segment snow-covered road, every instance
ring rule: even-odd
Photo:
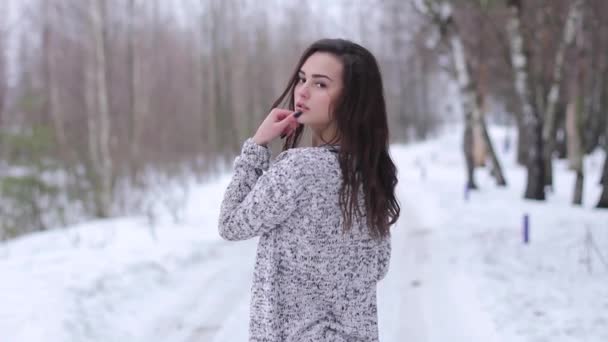
[[[489,173],[481,170],[477,173],[480,190],[463,197],[464,164],[459,147],[461,128],[453,128],[434,140],[406,146],[394,145],[391,150],[399,170],[398,196],[402,209],[399,221],[393,229],[390,271],[378,287],[378,307],[380,338],[382,342],[410,341],[419,342],[449,341],[518,342],[608,342],[608,268],[605,263],[608,243],[608,212],[592,208],[601,191],[597,181],[604,152],[586,156],[585,205],[577,208],[569,205],[574,177],[565,161],[555,161],[556,191],[543,203],[521,200],[525,182],[525,169],[515,163],[514,151],[501,151],[510,186],[498,189]],[[230,173],[204,183],[189,186],[180,221],[161,211],[153,224],[142,217],[127,217],[101,220],[28,235],[0,244],[0,342],[142,342],[155,341],[178,342],[247,342],[250,293],[257,240],[238,242],[223,242],[216,231],[222,195],[230,179]],[[521,219],[524,214],[531,216],[531,243],[521,242]],[[508,131],[497,127],[492,134],[503,138]]]
[[[240,303],[248,300],[248,293],[252,278],[255,249],[254,241],[234,243],[219,243],[215,250],[217,253],[215,257],[185,269],[180,277],[175,278],[175,284],[166,288],[165,295],[171,298],[159,302],[172,304],[161,308],[163,314],[155,315],[153,323],[144,326],[154,329],[146,332],[140,341],[174,341],[179,342],[212,341],[219,331],[224,328],[227,320],[235,311]]]
[[[393,232],[393,251],[390,271],[384,281],[380,283],[378,296],[379,308],[380,340],[384,342],[412,341],[425,342],[451,341],[456,342],[500,342],[491,319],[480,306],[475,287],[464,274],[460,273],[459,268],[450,266],[461,261],[434,230],[421,225],[413,211],[406,210],[401,224]]]
[[[386,277],[380,284],[378,290],[378,301],[380,340],[386,342],[414,341],[419,342],[441,342],[446,341],[461,342],[500,342],[498,338],[491,320],[480,307],[473,287],[465,276],[450,268],[446,248],[439,239],[435,239],[433,231],[422,226],[417,220],[413,211],[403,207],[403,219],[393,229],[393,249],[390,270]],[[230,293],[221,287],[207,288],[208,294],[226,298],[233,312],[217,331],[209,331],[209,336],[214,335],[213,342],[234,342],[247,340],[249,294],[241,297],[240,303],[235,306]],[[223,276],[237,278],[236,272],[244,272],[250,278],[250,271],[235,265]],[[230,288],[237,293],[236,287],[241,288],[241,294],[249,292],[251,278]],[[174,339],[174,341],[192,341],[188,339]],[[247,256],[241,252],[242,257]],[[255,257],[251,252],[250,257]]]

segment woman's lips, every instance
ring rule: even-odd
[[[309,108],[302,104],[296,104],[296,110],[304,112],[304,111],[308,111],[309,109]]]

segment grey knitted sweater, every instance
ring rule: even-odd
[[[342,217],[338,200],[338,194],[342,178],[336,152],[329,147],[300,147],[281,152],[271,164],[271,151],[248,138],[244,143],[240,154],[233,163],[234,173],[223,198],[219,221],[219,233],[226,240],[242,240],[259,236],[250,307],[249,341],[263,342],[346,341],[378,341],[376,286],[388,271],[391,250],[390,237],[380,240],[370,238],[364,217],[354,218],[353,228],[344,234],[341,227]],[[363,210],[363,195],[359,194],[359,204]]]

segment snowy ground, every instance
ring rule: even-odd
[[[505,153],[502,147],[506,130],[496,129],[491,132],[503,160],[509,187],[504,189],[496,187],[488,172],[479,170],[476,174],[481,190],[473,193],[465,201],[463,160],[460,152],[460,136],[449,133],[434,141],[413,146],[392,148],[400,171],[402,197],[422,223],[419,235],[425,235],[429,248],[419,255],[426,255],[432,262],[421,261],[416,268],[426,270],[433,280],[446,276],[443,290],[423,289],[425,326],[430,330],[439,330],[456,325],[462,331],[486,331],[488,337],[480,339],[427,339],[433,341],[495,341],[491,336],[497,336],[503,341],[608,341],[608,232],[608,211],[594,209],[601,190],[597,185],[604,155],[598,152],[586,159],[585,199],[583,207],[575,208],[570,205],[574,183],[574,174],[567,170],[567,164],[561,161],[555,164],[556,193],[550,194],[546,204],[522,200],[526,171],[515,165],[513,151]],[[523,215],[528,213],[530,220],[530,245],[522,244]],[[442,300],[432,299],[443,291],[452,292],[451,303],[458,308],[443,307]],[[452,322],[443,323],[436,320],[447,312],[454,314]],[[585,241],[588,233],[600,253],[593,251]],[[443,272],[432,263],[443,266]],[[407,230],[416,229],[405,223]],[[459,314],[470,317],[463,321]]]
[[[502,189],[497,187],[484,169],[476,173],[480,190],[464,198],[464,170],[460,147],[460,128],[452,128],[438,139],[410,146],[393,146],[391,152],[398,166],[400,179],[398,195],[402,205],[402,217],[393,231],[393,252],[390,271],[378,289],[379,320],[381,341],[444,341],[523,342],[608,341],[608,266],[601,261],[608,262],[608,212],[592,209],[599,195],[598,179],[603,155],[597,152],[586,159],[585,205],[576,209],[569,204],[574,183],[573,175],[563,162],[556,163],[556,190],[544,204],[522,200],[526,171],[515,165],[512,154],[500,152],[510,187]],[[126,218],[95,222],[25,237],[0,245],[0,342],[69,341],[246,341],[249,294],[256,240],[234,243],[221,242],[216,229],[219,205],[230,175],[225,175],[213,182],[192,187],[179,225],[161,216],[153,228],[141,218]],[[523,214],[530,214],[530,244],[522,244]],[[506,130],[494,129],[491,133],[499,148]]]

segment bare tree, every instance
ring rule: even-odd
[[[444,111],[445,102],[434,100],[442,91],[446,71],[454,78],[464,116],[463,152],[467,163],[467,186],[475,187],[474,146],[485,141],[498,185],[504,180],[488,130],[493,122],[510,122],[515,112],[528,173],[525,198],[544,199],[545,176],[551,176],[550,158],[569,157],[580,174],[577,185],[582,184],[582,162],[586,154],[608,141],[606,110],[608,106],[608,23],[603,16],[608,2],[601,0],[540,0],[532,2],[517,0],[422,0],[424,17],[416,15],[407,2],[342,1],[345,25],[327,23],[328,18],[313,3],[289,4],[272,0],[272,11],[252,0],[185,0],[176,5],[160,0],[33,0],[24,5],[23,35],[8,37],[6,21],[0,25],[0,47],[5,53],[16,39],[22,39],[15,69],[5,55],[0,55],[0,129],[19,127],[19,131],[50,130],[57,144],[44,158],[58,165],[66,177],[59,190],[79,203],[71,208],[82,208],[70,221],[122,213],[141,213],[140,197],[154,185],[154,175],[176,180],[187,172],[205,176],[220,169],[222,159],[229,162],[245,134],[252,134],[287,81],[302,50],[325,33],[361,36],[361,42],[375,53],[383,72],[393,142],[426,138],[440,121],[436,113]],[[579,22],[578,7],[585,13],[584,28],[574,40],[579,46],[570,49],[572,23]],[[608,206],[607,190],[597,206]],[[7,72],[17,72],[9,86]],[[44,207],[37,207],[37,215],[46,215]],[[7,2],[0,2],[0,17],[5,9]],[[567,151],[565,142],[579,144]],[[494,110],[501,107],[508,108],[505,115]],[[604,165],[604,190],[608,171]]]
[[[522,0],[508,0],[508,6],[511,12],[508,24],[507,30],[509,38],[510,54],[514,74],[515,86],[522,108],[522,112],[523,122],[526,130],[522,133],[526,135],[526,141],[529,143],[527,157],[527,183],[524,197],[528,199],[545,200],[544,179],[545,175],[544,168],[543,152],[542,129],[542,116],[533,108],[533,93],[530,88],[529,63],[529,51],[526,51],[523,33],[521,27],[521,20],[524,10]]]
[[[6,25],[8,17],[8,6],[6,2],[2,2],[0,5],[0,77],[0,133],[4,130],[6,124],[5,113],[7,105],[8,95],[7,54],[7,48],[8,28]],[[6,145],[0,136],[0,178],[5,171],[3,165],[6,158]]]
[[[200,43],[199,52],[198,74],[200,75],[200,82],[199,86],[201,102],[202,129],[203,143],[203,151],[210,155],[212,150],[216,150],[217,138],[217,127],[216,116],[211,105],[212,97],[217,96],[212,90],[213,81],[211,75],[213,66],[210,62],[210,57],[213,51],[207,49],[208,45],[202,42],[210,42],[212,37],[211,34],[212,25],[211,12],[205,5],[207,1],[201,0],[201,10],[199,23],[200,35],[198,39]]]
[[[605,157],[604,162],[603,169],[600,181],[600,185],[602,185],[602,192],[596,206],[599,208],[608,208],[608,121],[607,119],[604,135],[605,136],[604,140],[604,147]]]
[[[571,169],[575,172],[576,176],[573,199],[573,204],[578,205],[582,204],[584,175],[583,163],[584,151],[582,133],[582,126],[583,112],[584,108],[581,104],[580,93],[585,81],[586,75],[586,45],[583,34],[582,20],[577,20],[573,31],[574,39],[576,43],[577,56],[573,71],[573,76],[571,79],[571,89],[570,98],[567,109],[566,128],[568,139],[568,154]],[[582,10],[581,5],[577,3],[580,9],[577,12],[577,17],[582,16]]]
[[[555,142],[555,123],[556,109],[559,98],[560,88],[562,81],[563,68],[565,59],[565,54],[568,47],[573,43],[577,25],[581,21],[583,0],[577,0],[571,3],[568,14],[565,27],[563,31],[563,36],[559,43],[556,53],[553,69],[553,77],[547,97],[545,111],[543,118],[544,120],[543,131],[545,171],[545,185],[552,186],[553,182],[552,162]]]
[[[8,87],[7,80],[7,57],[6,53],[7,41],[7,32],[8,28],[5,26],[7,21],[8,15],[8,6],[4,1],[0,5],[0,18],[2,18],[0,26],[0,129],[2,129],[4,124],[4,112],[6,105]],[[3,149],[2,145],[2,141],[0,141],[0,158],[2,158],[2,153]]]
[[[112,158],[110,154],[110,134],[111,124],[110,120],[107,75],[106,43],[104,26],[106,22],[106,9],[104,0],[90,0],[89,5],[89,15],[91,35],[87,69],[87,79],[88,83],[87,90],[89,130],[89,145],[92,164],[94,169],[95,199],[96,217],[108,217],[111,213],[113,173],[112,164]]]
[[[589,55],[590,60],[589,67],[595,72],[589,73],[590,81],[590,95],[586,97],[587,101],[587,108],[586,112],[589,113],[589,119],[585,126],[585,151],[589,153],[601,144],[600,140],[604,133],[605,122],[608,121],[608,115],[604,115],[604,111],[608,106],[608,101],[603,93],[607,91],[608,87],[608,60],[606,51],[608,51],[608,25],[603,14],[604,12],[608,11],[608,4],[604,1],[595,0],[590,2],[585,9],[585,22],[588,26],[587,30]]]
[[[211,68],[212,88],[214,93],[212,114],[217,118],[217,129],[222,132],[236,132],[234,121],[233,105],[231,101],[232,97],[232,72],[230,66],[231,55],[229,48],[230,41],[226,36],[222,34],[222,29],[231,21],[226,18],[227,13],[235,6],[230,2],[223,0],[212,0],[209,2],[210,28],[210,43],[213,49],[211,60],[212,70]],[[228,135],[217,136],[218,140],[215,142],[215,146],[221,150],[234,152],[237,148],[234,137]],[[231,137],[228,139],[223,139],[226,137]]]
[[[479,34],[479,45],[477,49],[478,53],[478,74],[476,83],[477,87],[476,92],[476,99],[478,111],[477,125],[480,129],[484,144],[488,150],[492,165],[491,172],[495,179],[498,186],[506,186],[507,183],[503,173],[501,164],[495,150],[492,140],[488,131],[486,119],[487,105],[486,101],[488,92],[488,59],[486,53],[487,48],[485,43],[484,34]],[[488,29],[486,22],[488,19],[487,6],[483,4],[477,4],[481,13],[479,22],[481,31],[484,32]]]
[[[501,164],[496,153],[495,149],[488,131],[486,119],[486,106],[485,91],[483,87],[478,91],[478,106],[480,109],[478,121],[485,144],[488,149],[492,164],[492,168],[491,172],[495,179],[498,186],[506,186],[507,183],[502,170]]]
[[[60,45],[53,40],[58,36],[57,29],[57,18],[61,9],[60,5],[54,0],[47,0],[40,3],[42,7],[41,12],[43,24],[42,43],[43,59],[43,89],[45,93],[44,98],[44,110],[53,123],[54,132],[60,155],[64,160],[68,160],[68,143],[65,128],[64,110],[61,106],[60,95],[59,93],[60,89],[56,75],[58,69],[56,65],[59,57]]]
[[[139,147],[141,143],[141,138],[145,112],[143,106],[142,85],[142,57],[139,49],[137,49],[137,20],[138,4],[136,0],[129,0],[127,4],[128,22],[127,63],[127,72],[129,76],[127,115],[129,119],[128,124],[127,142],[129,153],[129,172],[132,183],[136,183],[139,170],[139,165],[138,161],[141,157]]]
[[[467,176],[466,187],[469,189],[476,189],[477,187],[474,176],[475,166],[474,162],[473,147],[474,142],[473,131],[474,118],[479,115],[479,109],[477,106],[476,95],[475,91],[476,87],[472,78],[464,45],[452,14],[452,7],[450,3],[441,1],[425,0],[422,12],[430,16],[431,20],[435,23],[443,39],[448,44],[452,63],[455,73],[455,77],[458,85],[459,93],[464,115],[464,122],[465,126],[463,138],[463,150],[466,162]]]

